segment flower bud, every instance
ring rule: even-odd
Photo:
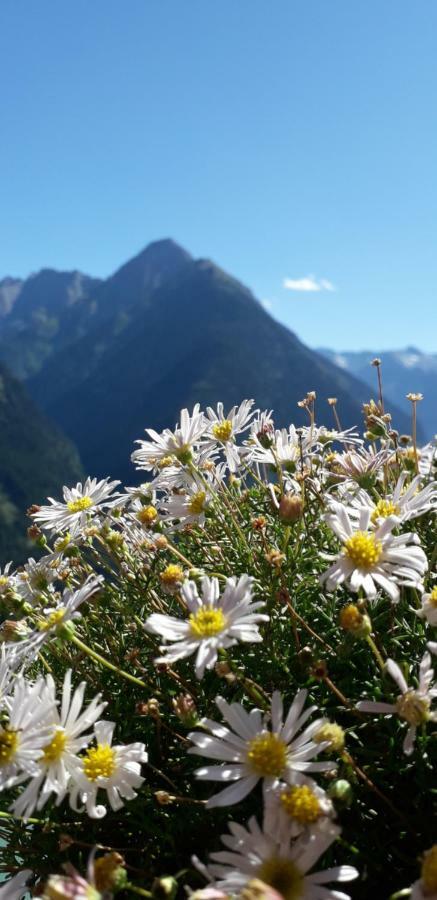
[[[110,852],[98,858],[94,862],[94,880],[96,888],[102,892],[108,892],[115,893],[125,887],[127,882],[127,873],[124,867],[124,858],[117,852]]]
[[[195,703],[192,697],[188,694],[181,694],[172,701],[174,712],[183,725],[188,728],[192,728],[197,723],[198,719],[197,711]]]
[[[341,609],[339,616],[339,622],[341,627],[346,631],[350,633],[357,638],[365,638],[370,634],[372,628],[371,621],[368,615],[360,610],[357,605],[351,603]]]
[[[303,503],[302,499],[299,495],[290,493],[282,496],[279,505],[279,517],[282,522],[286,524],[294,523],[301,518],[303,511]]]
[[[325,752],[338,754],[343,750],[345,743],[345,733],[342,727],[336,723],[327,721],[317,731],[313,737],[313,740],[317,743],[328,743],[328,747],[325,748]]]
[[[331,784],[327,792],[330,798],[338,802],[342,806],[347,808],[351,806],[354,798],[352,787],[348,781],[344,779],[338,779]]]
[[[178,889],[177,881],[171,876],[164,876],[155,879],[152,885],[152,897],[156,900],[174,900]]]

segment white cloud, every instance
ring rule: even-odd
[[[283,283],[283,288],[287,290],[298,292],[316,292],[327,291],[332,292],[336,290],[332,282],[324,278],[318,279],[311,275],[297,279],[284,278]]]
[[[270,310],[273,308],[273,303],[271,300],[267,299],[263,299],[261,302],[265,309]]]

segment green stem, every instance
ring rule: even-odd
[[[371,636],[367,634],[366,640],[371,649],[380,668],[384,672],[385,670],[385,663],[383,658],[379,650]]]
[[[127,680],[143,688],[149,689],[146,683],[117,666],[110,662],[92,649],[78,638],[76,635],[72,635],[70,639],[75,645],[97,663],[116,673]]]

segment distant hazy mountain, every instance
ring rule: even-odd
[[[295,406],[308,390],[316,390],[319,422],[334,423],[325,397],[337,395],[344,426],[361,423],[361,403],[369,397],[366,385],[301,343],[294,334],[271,318],[249,290],[209,261],[195,259],[171,240],[154,242],[104,282],[76,273],[40,273],[22,284],[9,313],[0,318],[0,357],[7,358],[20,375],[24,375],[35,399],[75,442],[90,475],[110,475],[131,481],[135,478],[129,459],[134,439],[141,437],[146,426],[174,426],[180,407],[222,401],[229,406],[251,396],[261,407],[274,407],[278,423],[306,422],[304,413]],[[399,412],[396,423],[403,432],[408,426],[408,420]],[[47,278],[47,288],[35,289],[43,275]]]
[[[426,439],[430,440],[437,432],[437,354],[425,354],[413,347],[408,347],[403,350],[395,351],[369,351],[351,352],[347,351],[339,353],[324,348],[319,351],[342,369],[371,384],[376,394],[376,373],[369,361],[378,356],[382,361],[382,374],[384,394],[391,403],[404,410],[408,416],[411,412],[411,404],[406,398],[406,394],[411,392],[424,394],[424,398],[418,406],[418,417]]]
[[[76,482],[82,475],[82,469],[77,452],[67,438],[38,410],[25,388],[0,364],[0,566],[12,558],[22,562],[32,549],[26,538],[26,529],[30,523],[25,516],[26,509],[33,503],[41,502],[49,495],[59,495],[62,485]]]

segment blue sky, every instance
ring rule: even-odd
[[[170,235],[197,256],[209,256],[250,286],[278,318],[309,344],[351,349],[414,346],[436,352],[437,236],[437,3],[433,0],[364,0],[91,0],[37,0],[1,0],[0,11],[0,273],[23,276],[42,267],[77,268],[94,275],[106,275],[152,240]]]

